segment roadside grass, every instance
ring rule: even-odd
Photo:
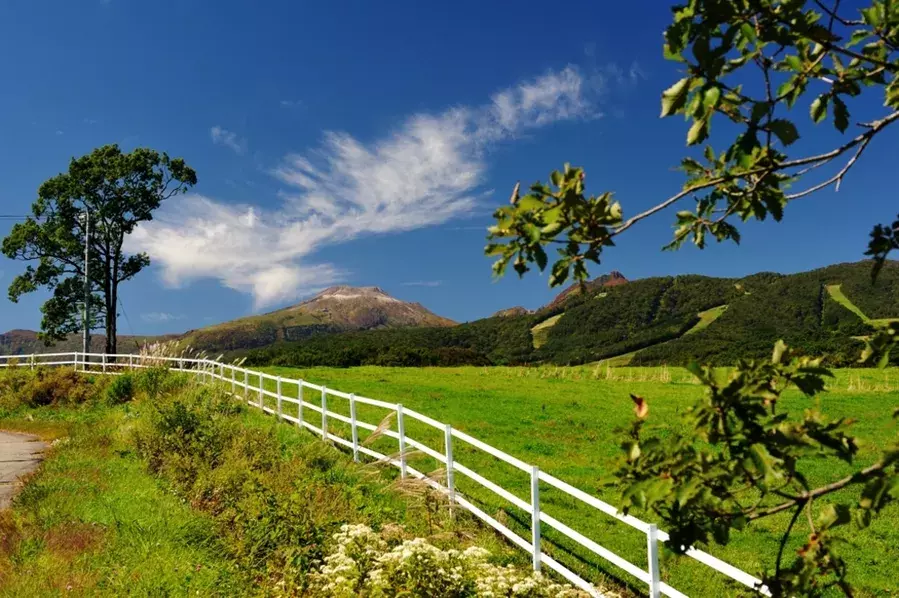
[[[444,498],[418,481],[399,480],[395,469],[378,464],[355,464],[347,454],[303,432],[206,387],[169,381],[177,376],[155,376],[148,374],[133,384],[133,388],[168,388],[171,393],[148,396],[143,390],[132,401],[110,405],[115,383],[91,380],[85,383],[92,391],[81,404],[15,405],[8,395],[0,411],[0,428],[33,433],[54,442],[41,467],[27,482],[9,511],[0,512],[0,596],[82,595],[87,596],[170,596],[306,595],[308,577],[333,547],[332,536],[345,524],[363,524],[385,532],[396,542],[421,537],[442,550],[476,546],[488,550],[492,565],[510,565],[527,575],[530,559],[463,511],[451,512]],[[35,379],[68,376],[63,373],[34,373]]]
[[[34,433],[55,441],[44,462],[15,499],[13,509],[0,514],[0,595],[21,597],[57,595],[90,596],[152,595],[238,595],[245,594],[232,565],[223,557],[210,520],[192,510],[148,475],[121,434],[133,417],[128,408],[87,407],[25,409],[0,419],[0,428]]]
[[[391,402],[396,402],[460,429],[571,484],[615,504],[615,492],[603,484],[619,451],[620,432],[634,416],[630,392],[646,397],[650,407],[649,423],[663,436],[680,429],[679,416],[703,391],[682,368],[613,368],[614,378],[603,365],[569,368],[396,368],[366,367],[347,369],[319,368],[263,368],[267,373],[306,380],[347,392]],[[890,414],[899,402],[899,373],[895,370],[852,370],[838,370],[828,392],[818,399],[827,416],[855,418],[854,433],[862,440],[857,465],[870,465],[897,431]],[[849,563],[850,577],[860,596],[889,596],[897,590],[894,568],[899,559],[899,509],[894,506],[882,513],[871,527],[860,532],[847,531],[844,553]],[[545,511],[637,565],[646,567],[644,535],[543,485],[540,498]],[[787,523],[786,516],[763,519],[746,532],[735,532],[729,545],[707,547],[709,552],[755,575],[772,568],[779,538]],[[750,594],[747,590],[694,560],[665,553],[662,565],[663,580],[689,595],[710,596]],[[598,584],[615,579],[639,593],[645,591],[641,582],[549,530],[544,528],[546,552]],[[454,445],[455,458],[528,502],[529,476],[458,441]],[[457,473],[457,487],[527,538],[528,515]],[[813,485],[851,474],[851,466],[823,459],[810,464],[805,473]],[[443,434],[406,417],[406,434],[442,452]],[[815,406],[815,402],[790,391],[781,402],[784,409],[798,411]],[[376,424],[386,416],[386,410],[358,405],[358,418]],[[409,463],[422,471],[440,471],[434,460],[423,455],[411,455]],[[395,440],[381,437],[372,446],[387,455],[397,452]],[[330,396],[328,408],[349,415],[347,401]],[[348,426],[332,419],[329,430],[348,438]],[[798,549],[802,538],[796,537],[787,548]]]

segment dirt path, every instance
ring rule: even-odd
[[[12,497],[17,490],[17,482],[20,477],[36,469],[43,457],[43,453],[48,445],[35,436],[8,432],[0,432],[0,509],[9,508]]]

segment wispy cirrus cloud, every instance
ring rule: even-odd
[[[140,226],[129,239],[130,249],[149,252],[168,284],[177,285],[194,279],[210,277],[235,290],[252,294],[257,308],[305,295],[346,278],[339,266],[314,260],[314,254],[321,248],[369,235],[395,233],[437,225],[472,212],[482,194],[487,170],[487,156],[503,142],[552,123],[598,117],[598,103],[606,89],[570,66],[496,92],[483,105],[454,107],[441,112],[412,114],[384,137],[365,144],[347,132],[325,131],[319,148],[285,156],[270,172],[283,186],[280,208],[268,211],[255,206],[226,204],[202,195],[188,195],[166,206],[158,219]],[[239,142],[221,130],[217,136],[226,144]]]
[[[247,145],[246,141],[233,132],[216,125],[210,129],[210,136],[213,143],[218,145],[222,145],[230,149],[239,155],[245,154],[247,150]]]
[[[184,314],[175,314],[164,312],[150,312],[141,314],[141,319],[149,323],[165,323],[185,319]]]

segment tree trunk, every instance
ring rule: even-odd
[[[115,281],[115,270],[111,268],[114,264],[114,261],[107,257],[105,265],[104,278],[104,298],[106,309],[106,333],[105,352],[108,354],[115,354],[117,347],[117,285]],[[107,256],[109,255],[107,245]]]
[[[116,311],[117,299],[117,289],[114,283],[110,285],[110,295],[107,304],[106,327],[106,354],[116,354],[117,350],[117,315]]]

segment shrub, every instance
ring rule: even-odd
[[[78,404],[96,400],[108,382],[103,376],[94,377],[80,374],[69,368],[38,368],[34,370],[19,368],[11,369],[0,374],[0,408],[11,410],[24,406],[31,408],[54,405]]]
[[[182,388],[187,385],[189,379],[186,374],[174,373],[165,367],[159,366],[155,366],[142,370],[136,377],[136,385],[138,389],[146,394],[149,399],[154,400],[164,394],[173,392]]]
[[[115,377],[107,387],[105,393],[106,402],[111,405],[117,405],[125,403],[129,401],[134,397],[135,389],[134,379],[131,374],[126,373],[119,376]]]

